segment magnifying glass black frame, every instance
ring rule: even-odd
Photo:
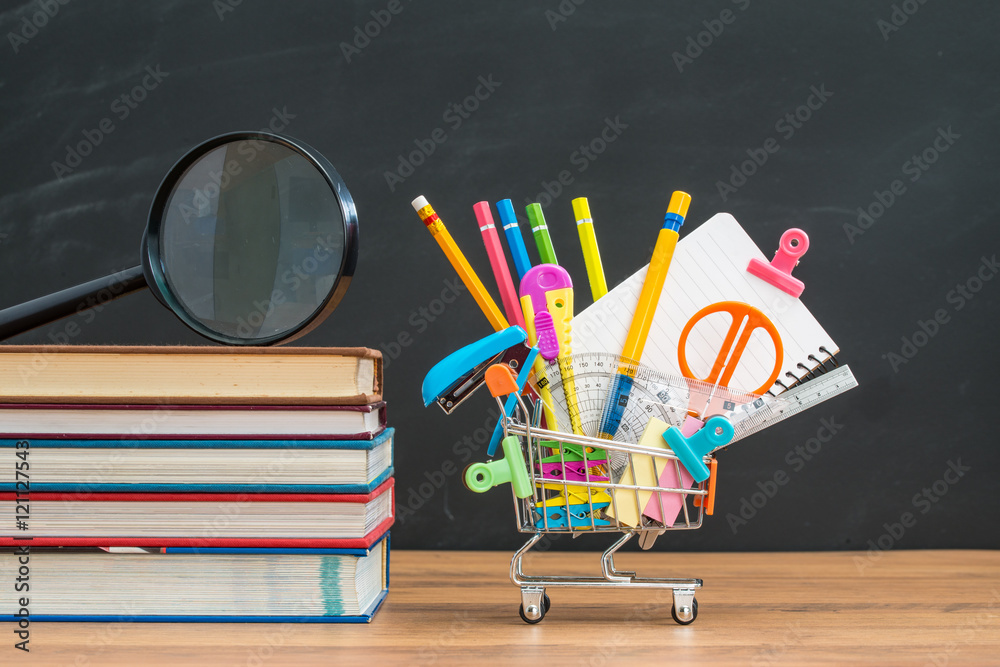
[[[272,345],[291,341],[313,330],[338,306],[354,275],[358,254],[358,231],[357,214],[353,199],[336,170],[318,151],[299,141],[271,133],[257,131],[228,133],[213,138],[193,148],[172,167],[159,186],[151,206],[146,229],[141,242],[141,265],[130,269],[0,311],[0,341],[85,310],[132,292],[148,287],[159,301],[172,310],[189,328],[214,341],[232,345]],[[192,315],[172,292],[167,281],[160,243],[163,220],[175,187],[181,180],[189,168],[216,148],[242,141],[264,141],[278,144],[306,159],[324,178],[335,195],[343,221],[343,255],[336,279],[323,302],[307,317],[293,327],[269,336],[257,338],[237,338],[212,330]]]

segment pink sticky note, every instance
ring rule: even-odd
[[[644,515],[665,525],[673,525],[682,507],[684,496],[674,493],[652,493],[650,498],[643,512]],[[662,470],[658,482],[658,486],[665,488],[689,489],[694,485],[694,479],[681,464],[676,466],[670,461]],[[681,432],[685,437],[689,437],[699,430],[705,423],[693,417],[688,417],[681,428]],[[676,475],[679,467],[681,476],[679,481]],[[661,516],[661,505],[663,512]]]

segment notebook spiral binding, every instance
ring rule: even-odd
[[[780,386],[781,390],[777,392],[773,389],[767,392],[768,395],[774,396],[822,375],[838,367],[839,363],[836,358],[837,352],[830,352],[825,346],[819,346],[819,352],[825,356],[822,360],[810,353],[806,359],[817,364],[811,368],[800,362],[795,365],[805,372],[799,377],[790,371],[785,373],[786,378],[791,378],[790,382],[777,379],[774,384]]]

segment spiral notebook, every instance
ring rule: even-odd
[[[751,258],[769,261],[732,215],[721,212],[679,240],[658,304],[640,364],[679,377],[678,345],[684,325],[701,309],[719,301],[745,302],[761,310],[775,325],[780,335],[783,351],[780,373],[770,393],[777,394],[809,375],[825,370],[825,364],[839,351],[833,340],[800,300],[746,271]],[[573,319],[573,353],[621,353],[648,267],[643,267]],[[731,321],[728,315],[718,313],[709,316],[692,330],[686,345],[687,361],[692,370],[700,379],[706,376],[719,352]],[[761,330],[751,336],[730,384],[731,388],[747,391],[757,388],[771,375],[776,359],[774,344]]]

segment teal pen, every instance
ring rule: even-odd
[[[503,199],[496,204],[503,228],[519,279],[523,278],[532,265],[517,221],[511,199]]]
[[[541,205],[537,203],[527,205],[526,210],[532,229],[542,263],[551,264],[558,264],[558,262],[547,227]]]

